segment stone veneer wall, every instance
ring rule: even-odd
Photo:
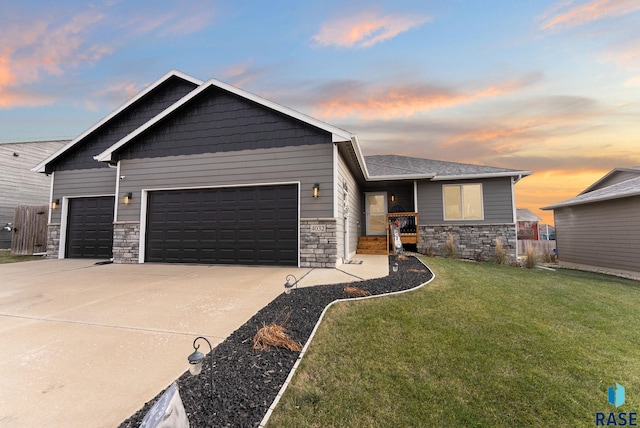
[[[517,233],[515,224],[491,224],[457,225],[448,224],[440,225],[419,226],[420,232],[417,246],[418,252],[425,254],[446,255],[446,242],[449,232],[453,235],[458,258],[486,261],[492,260],[495,256],[495,244],[498,237],[502,239],[504,250],[508,253],[509,262],[517,262]]]
[[[60,230],[61,226],[58,222],[58,224],[48,224],[47,233],[47,247],[46,251],[47,253],[47,257],[56,258],[59,256],[60,240]]]
[[[114,228],[113,251],[113,259],[114,263],[139,263],[139,250],[140,228],[139,222],[114,222]]]
[[[300,267],[310,267],[333,268],[337,267],[337,256],[338,252],[337,245],[337,227],[335,218],[307,218],[305,219],[300,219]],[[312,226],[324,227],[325,231],[312,231]]]

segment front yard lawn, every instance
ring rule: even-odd
[[[12,254],[10,250],[0,250],[0,264],[19,262],[26,261],[39,260],[43,258],[42,256],[32,256],[16,255]]]
[[[595,426],[595,412],[640,412],[640,282],[597,274],[566,270],[551,271],[531,270],[437,258],[425,258],[437,277],[422,289],[399,296],[336,304],[330,309],[289,387],[269,421],[269,427],[474,426]],[[626,403],[617,409],[607,402],[607,389],[616,382],[626,387]]]

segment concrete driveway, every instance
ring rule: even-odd
[[[187,369],[186,357],[193,351],[192,343],[196,336],[206,336],[215,346],[283,291],[285,276],[291,272],[300,279],[300,286],[354,281],[358,278],[374,278],[388,274],[386,256],[358,256],[362,264],[344,265],[339,269],[300,269],[296,268],[148,264],[125,265],[119,264],[96,265],[94,260],[46,260],[0,265],[0,427],[113,427],[118,425],[168,385]]]

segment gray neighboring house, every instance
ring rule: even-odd
[[[363,156],[356,135],[217,80],[202,81],[173,70],[33,169],[53,176],[53,200],[60,201],[60,208],[52,211],[49,227],[48,253],[59,258],[113,258],[116,263],[139,263],[150,262],[335,267],[354,256],[362,239],[369,237],[386,237],[389,218],[401,223],[403,238],[421,251],[442,249],[448,233],[454,234],[464,258],[489,258],[496,238],[501,236],[513,258],[517,257],[514,183],[531,172],[398,156]]]
[[[50,178],[43,175],[33,174],[30,170],[43,159],[63,147],[69,141],[43,141],[38,142],[0,143],[0,193],[0,249],[7,249],[11,247],[12,232],[7,224],[14,221],[15,207],[19,205],[48,205],[50,200],[51,184]]]
[[[542,208],[544,210],[553,210],[554,214],[558,255],[559,261],[640,273],[640,167],[614,169],[574,198]]]

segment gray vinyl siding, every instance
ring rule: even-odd
[[[121,150],[118,159],[151,158],[209,153],[262,149],[280,147],[323,144],[331,145],[331,134],[244,98],[212,86],[199,94],[162,121],[152,127]]]
[[[49,198],[51,186],[51,177],[29,170],[63,146],[67,142],[61,141],[48,141],[46,142],[12,143],[0,143],[0,228],[6,224],[14,222],[15,209],[16,205],[49,205]],[[0,248],[10,248],[12,232],[0,230]]]
[[[514,223],[513,212],[513,197],[510,177],[501,177],[488,179],[447,181],[422,181],[418,183],[418,208],[420,225],[439,224],[480,224],[503,223]],[[450,184],[482,184],[483,192],[483,198],[484,220],[472,220],[444,221],[443,196],[443,186]]]
[[[140,221],[141,190],[205,187],[214,187],[291,182],[300,182],[300,192],[301,218],[333,218],[333,165],[332,144],[321,144],[310,146],[278,148],[164,157],[160,158],[120,160],[120,174],[126,177],[121,180],[118,201],[118,221]],[[127,205],[122,204],[122,195],[128,192],[133,192],[133,201]],[[320,183],[320,196],[316,198],[311,197],[314,183]]]
[[[631,197],[561,208],[554,210],[556,233],[556,241],[558,256],[561,261],[583,264],[594,266],[640,272],[640,196]]]
[[[346,181],[348,188],[348,209],[349,209],[347,226],[348,230],[348,256],[356,251],[358,243],[358,239],[361,234],[360,227],[360,214],[363,210],[363,197],[362,192],[353,174],[350,170],[341,152],[338,156],[338,181],[336,184],[336,193],[338,208],[337,217],[339,225],[338,230],[342,232],[338,237],[338,255],[344,257],[344,222],[343,218],[344,198],[343,183]]]
[[[163,83],[98,129],[86,137],[74,147],[70,149],[52,163],[55,170],[94,169],[107,168],[108,164],[95,161],[93,157],[99,154],[136,129],[141,126],[197,87],[197,85],[174,76]]]
[[[97,169],[62,171],[56,171],[54,174],[54,180],[53,199],[60,199],[62,203],[63,197],[94,196],[106,196],[115,194],[116,179],[117,173],[116,168]],[[51,223],[60,223],[61,209],[52,210]]]

